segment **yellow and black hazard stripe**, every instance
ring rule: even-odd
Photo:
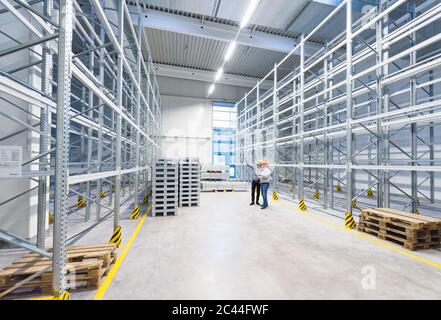
[[[273,200],[277,201],[279,199],[278,195],[276,191],[275,190],[272,194],[272,196]]]
[[[317,191],[315,191],[312,197],[313,199],[318,200],[320,197],[320,193],[317,189]]]
[[[69,292],[65,291],[59,298],[59,300],[70,300],[70,296]]]
[[[54,217],[51,211],[49,211],[48,214],[48,223],[51,224],[54,222]]]
[[[118,226],[114,231],[111,238],[110,237],[109,243],[114,243],[118,246],[116,247],[120,247],[122,235],[122,231],[121,226]]]
[[[306,203],[305,203],[303,199],[300,199],[299,204],[299,209],[303,211],[306,211],[307,209]]]
[[[338,192],[342,192],[342,188],[340,184],[337,184],[336,187],[336,191]]]
[[[374,193],[372,189],[370,188],[368,188],[367,193],[368,198],[373,198],[374,197]]]
[[[354,199],[352,201],[352,208],[356,208],[357,206],[357,201],[358,200]]]
[[[70,300],[70,296],[69,292],[65,291],[59,296],[54,296],[46,298],[43,299],[45,300]]]
[[[138,205],[136,205],[133,210],[130,216],[130,220],[138,219],[140,215],[140,206]]]
[[[141,204],[143,206],[147,205],[148,204],[148,200],[149,200],[148,196],[145,196]]]
[[[152,196],[152,191],[150,191],[148,195],[151,196]]]
[[[112,192],[115,192],[116,190],[116,189],[115,185],[112,185]]]
[[[100,193],[100,198],[104,198],[106,195],[106,193],[102,191]]]
[[[86,205],[86,201],[82,196],[78,196],[77,199],[77,206],[80,208],[84,208]]]
[[[351,213],[346,213],[345,216],[345,227],[348,229],[354,229],[356,228],[356,224],[354,219]]]
[[[418,208],[415,210],[415,214],[417,215],[420,215],[420,212]]]

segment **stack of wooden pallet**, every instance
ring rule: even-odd
[[[363,209],[360,216],[359,230],[376,236],[381,239],[393,242],[403,246],[408,249],[413,250],[435,248],[440,247],[441,231],[441,220],[434,218],[405,212],[388,208],[376,208],[374,209]]]
[[[67,283],[69,291],[97,289],[103,276],[107,274],[116,260],[116,244],[99,244],[93,245],[72,246],[67,249],[66,259],[67,265]],[[34,253],[28,253],[0,271],[0,291],[6,290],[26,278],[45,269],[52,264],[52,260]],[[28,282],[18,289],[14,290],[14,294],[38,293],[47,294],[52,294],[52,280],[53,276],[51,267],[39,276]]]

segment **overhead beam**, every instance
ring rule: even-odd
[[[173,66],[162,64],[154,64],[155,70],[157,75],[161,76],[185,79],[207,82],[213,82],[215,72],[189,68]],[[242,76],[228,74],[224,74],[222,78],[216,82],[219,83],[228,85],[244,87],[251,88],[255,86],[259,79],[257,78]],[[267,89],[271,87],[272,81],[269,80],[264,82],[260,85],[262,89]]]
[[[171,13],[149,10],[144,15],[142,22],[144,27],[194,36],[207,38],[227,42],[233,40],[237,32],[237,27],[208,21],[201,22],[198,18],[187,17]],[[297,44],[296,40],[290,38],[247,29],[241,31],[237,40],[238,44],[248,46],[280,52],[289,53]],[[305,55],[310,56],[323,46],[313,43],[309,43],[305,48]],[[138,19],[134,16],[131,17],[134,24],[138,24]]]

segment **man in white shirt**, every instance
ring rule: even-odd
[[[268,205],[267,195],[270,183],[272,180],[272,170],[271,170],[267,161],[263,160],[261,166],[257,170],[256,174],[260,181],[261,188],[261,192],[263,197],[264,202],[262,206],[261,205],[261,209],[265,209],[269,206]]]

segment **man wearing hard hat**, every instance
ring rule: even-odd
[[[248,167],[252,169],[251,193],[251,201],[250,206],[256,204],[260,205],[259,201],[260,195],[260,190],[261,188],[259,178],[257,177],[257,173],[261,166],[263,162],[263,160],[259,160],[256,165],[251,165],[247,163],[246,164]]]
[[[256,172],[256,174],[259,180],[261,187],[261,191],[263,198],[264,201],[262,207],[261,205],[261,209],[265,209],[269,206],[268,205],[267,195],[270,183],[272,180],[272,171],[269,166],[268,162],[266,160],[262,160]]]

